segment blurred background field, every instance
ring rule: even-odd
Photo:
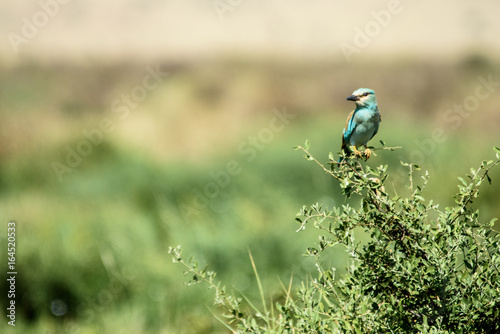
[[[77,1],[62,5],[39,33],[15,52],[6,37],[0,56],[0,220],[5,228],[0,229],[2,267],[6,262],[6,227],[9,220],[17,221],[16,329],[1,321],[2,332],[45,333],[221,333],[228,332],[212,315],[212,292],[203,286],[185,287],[181,266],[174,265],[166,249],[181,244],[187,256],[193,255],[211,268],[229,288],[257,301],[258,290],[248,255],[251,250],[269,299],[278,300],[284,295],[279,282],[297,284],[316,272],[311,260],[301,255],[318,238],[314,231],[296,232],[295,213],[303,206],[318,202],[331,208],[345,203],[336,184],[292,147],[311,141],[311,152],[322,162],[339,151],[345,118],[354,105],[344,99],[360,86],[375,89],[382,115],[381,129],[371,144],[403,147],[393,152],[380,151],[366,163],[372,165],[389,164],[391,193],[404,193],[404,172],[399,161],[416,162],[432,176],[426,194],[443,208],[452,203],[458,179],[483,160],[494,158],[492,146],[500,146],[500,73],[498,23],[490,17],[498,3],[489,1],[471,6],[465,2],[451,6],[402,2],[403,11],[348,62],[338,46],[344,41],[351,42],[357,28],[374,19],[370,12],[385,10],[388,2],[376,1],[364,8],[318,2],[307,6],[298,1],[242,2],[220,17],[212,2],[183,5],[180,1],[85,4]],[[38,3],[27,6],[2,4],[4,34],[20,33],[23,17],[31,18],[40,8]],[[483,188],[477,206],[486,221],[500,216],[498,196],[500,171],[494,172],[492,185]],[[341,249],[331,254],[331,263],[341,273],[348,262]],[[6,269],[1,272],[2,310],[7,306]],[[461,113],[453,112],[455,105],[477,102]],[[153,89],[143,83],[152,84],[151,71],[162,74]],[[429,12],[428,23],[422,28],[421,13]],[[488,97],[473,100],[479,90]]]

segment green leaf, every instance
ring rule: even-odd
[[[394,249],[395,250],[396,241],[392,240],[394,241],[390,241],[387,245],[386,247],[391,253]]]
[[[422,196],[416,195],[414,195],[414,198],[419,200],[420,201],[425,201],[425,200]]]
[[[310,146],[310,144],[309,140],[306,139],[305,142],[305,149],[308,150],[309,150]]]
[[[456,178],[460,181],[466,186],[467,184],[463,178],[462,177],[458,177]]]

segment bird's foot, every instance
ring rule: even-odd
[[[366,155],[366,159],[369,159],[372,153],[372,152],[367,146],[364,152],[365,157]]]
[[[351,146],[351,149],[355,156],[358,157],[362,157],[363,155],[363,153],[361,151],[357,150],[358,149],[354,146]]]

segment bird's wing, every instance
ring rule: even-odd
[[[343,142],[345,141],[349,141],[349,139],[357,124],[355,124],[354,119],[354,114],[356,110],[353,110],[349,115],[347,119],[343,133]]]
[[[381,121],[381,115],[379,114],[378,113],[379,121],[373,134],[371,138],[370,139],[370,140],[378,133],[379,125]]]

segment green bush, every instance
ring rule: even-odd
[[[266,300],[255,264],[250,254],[263,305],[257,306],[245,297],[236,297],[221,284],[215,281],[215,273],[199,267],[195,260],[184,260],[180,247],[170,248],[174,261],[182,263],[191,277],[190,284],[205,282],[215,290],[215,304],[221,307],[225,326],[236,332],[283,333],[500,333],[500,236],[493,230],[495,219],[487,223],[480,222],[478,210],[473,208],[473,201],[478,197],[481,184],[486,180],[491,184],[489,171],[500,162],[500,149],[495,148],[497,161],[483,161],[479,168],[471,170],[467,181],[461,178],[454,206],[440,210],[438,205],[424,199],[423,193],[429,177],[428,172],[420,173],[418,165],[402,163],[408,170],[408,196],[387,193],[385,186],[388,179],[387,165],[373,169],[351,156],[339,165],[330,159],[331,169],[326,168],[308,152],[309,146],[307,141],[305,147],[296,148],[305,152],[307,159],[315,162],[330,176],[339,181],[342,192],[347,198],[360,198],[359,208],[346,203],[329,211],[319,205],[303,206],[298,215],[299,231],[309,228],[318,229],[319,241],[305,253],[315,259],[317,271],[297,284],[291,277],[288,287],[283,286],[283,297],[276,302]],[[345,275],[336,278],[336,270],[324,264],[326,258],[336,247],[343,247],[350,257],[350,264]]]

